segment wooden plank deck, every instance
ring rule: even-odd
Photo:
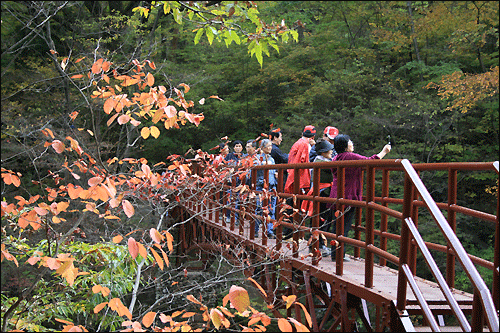
[[[316,269],[334,277],[342,280],[349,284],[356,285],[364,288],[365,284],[365,260],[361,258],[348,257],[352,260],[343,262],[343,275],[336,275],[336,264],[330,257],[322,258],[316,267]],[[373,286],[369,291],[377,293],[386,300],[397,300],[398,271],[389,267],[375,264],[373,268]],[[444,295],[436,282],[431,281],[415,276],[416,282],[425,299],[429,304],[433,303],[446,302]],[[312,258],[306,256],[310,253],[306,241],[301,241],[299,245],[299,258],[295,259],[301,261],[308,266],[312,266]],[[452,293],[457,302],[472,303],[473,298],[473,294],[465,292],[460,290],[452,289]],[[416,298],[408,284],[406,293],[408,302],[412,304],[416,302]],[[286,246],[287,242],[282,242],[282,251],[284,256],[292,258],[292,250]],[[267,247],[271,249],[276,248],[276,239],[267,239]],[[235,235],[239,234],[238,226],[235,226],[235,230],[231,231],[228,224],[225,228],[227,231]],[[254,239],[255,245],[262,246],[261,232],[259,232],[259,237]],[[243,237],[249,239],[249,228],[245,225]],[[301,256],[306,257],[301,260]]]

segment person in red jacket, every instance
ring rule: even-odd
[[[288,161],[289,164],[302,163],[309,163],[309,155],[310,149],[315,143],[314,139],[316,132],[315,126],[307,125],[304,129],[301,138],[294,143],[289,152]],[[299,186],[301,194],[307,193],[311,185],[310,173],[309,169],[299,169],[299,176],[300,182]],[[284,190],[285,193],[293,193],[294,169],[288,169],[288,175]]]

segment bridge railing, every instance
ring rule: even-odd
[[[416,276],[417,248],[423,253],[428,249],[445,253],[447,257],[446,268],[446,285],[442,284],[441,274],[430,264],[431,270],[445,295],[448,288],[455,288],[455,261],[458,259],[472,284],[474,293],[473,327],[479,328],[484,317],[491,331],[498,331],[498,317],[495,306],[498,310],[499,278],[499,203],[497,195],[496,215],[457,205],[457,171],[476,171],[495,172],[498,178],[498,162],[476,163],[450,163],[412,164],[407,160],[363,160],[260,166],[255,166],[251,170],[263,170],[276,169],[278,173],[278,182],[276,196],[290,204],[292,216],[285,216],[287,210],[276,208],[276,221],[277,251],[282,247],[283,227],[294,230],[293,237],[295,245],[304,233],[321,234],[329,240],[337,240],[340,244],[340,249],[337,253],[336,274],[343,275],[342,249],[347,244],[354,246],[354,255],[360,258],[360,249],[365,251],[365,287],[373,287],[373,268],[375,263],[374,256],[379,257],[379,265],[386,265],[388,260],[399,268],[397,306],[400,311],[406,307],[406,290],[408,279],[408,270]],[[457,213],[480,219],[495,224],[494,263],[467,253],[456,236]],[[448,171],[448,202],[435,202],[428,192],[418,174],[423,171]],[[446,240],[447,246],[423,241],[421,244],[415,240],[422,238],[418,232],[419,207],[427,208]],[[344,186],[345,170],[350,167],[360,167],[363,171],[363,201],[344,199]],[[336,169],[338,177],[338,189],[337,198],[328,198],[319,196],[319,172],[326,168]],[[262,244],[267,245],[265,226],[266,214],[262,215],[255,214],[255,206],[242,212],[242,207],[227,207],[232,213],[240,212],[240,232],[246,222],[250,225],[250,239],[256,239],[253,230],[255,219],[262,219]],[[320,230],[320,202],[334,204],[340,213],[334,234]],[[344,211],[346,206],[358,207],[354,228],[354,238],[342,236],[344,224]],[[301,168],[312,170],[313,196],[307,196],[298,189],[298,172]],[[400,174],[396,181],[404,180],[404,193],[390,197],[390,178],[395,172]],[[294,194],[282,192],[286,169],[295,169]],[[305,225],[306,218],[300,211],[301,200],[309,200],[313,202],[313,214],[310,227]],[[484,267],[492,271],[493,277],[492,293],[485,285],[474,264]],[[401,221],[400,235],[388,231],[388,217],[393,217]],[[399,257],[387,251],[387,240],[392,240],[400,243],[400,252]],[[316,238],[312,244],[313,265],[321,260]],[[456,313],[456,305],[450,304],[464,330],[470,330],[468,323],[464,323],[463,314]],[[229,186],[223,191],[215,193],[218,198],[227,197]],[[255,172],[249,184],[249,189],[255,192]],[[375,213],[380,215],[380,229],[375,229]],[[298,257],[298,246],[295,246],[293,256]],[[231,216],[231,228],[234,228],[234,214]],[[447,211],[447,219],[443,215],[441,210]],[[233,179],[233,192],[236,181],[236,175]],[[268,180],[268,170],[263,173]],[[377,236],[379,247],[374,243]],[[265,195],[262,204],[267,204]],[[364,226],[362,216],[365,212]],[[380,172],[382,177],[376,177]],[[376,192],[382,192],[377,197]]]

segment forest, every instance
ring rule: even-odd
[[[179,192],[186,175],[182,158],[193,158],[197,151],[215,154],[213,148],[225,140],[246,142],[279,127],[284,135],[280,149],[287,153],[306,125],[313,125],[320,131],[331,125],[353,138],[357,152],[367,156],[378,153],[390,137],[392,148],[390,158],[407,159],[413,163],[488,162],[499,160],[499,3],[495,1],[14,1],[1,1],[1,77],[2,247],[1,298],[2,330],[53,331],[65,330],[114,331],[126,326],[131,330],[150,327],[154,321],[182,329],[212,329],[225,324],[223,310],[210,311],[190,294],[198,282],[174,264],[175,228],[167,229],[170,211],[178,203],[164,199]],[[474,208],[496,215],[498,175],[459,174],[459,200],[473,202]],[[465,220],[457,226],[457,236],[478,254],[493,260],[494,227]],[[242,279],[234,268],[225,265],[226,272],[209,277],[210,303],[221,306],[230,287]],[[446,201],[446,180],[423,173],[422,177],[436,201]],[[208,326],[194,326],[187,314],[199,310]],[[265,326],[265,305],[252,303]],[[171,319],[192,307],[183,319]],[[162,180],[169,184],[161,189],[155,187]],[[235,318],[230,321],[240,331]]]

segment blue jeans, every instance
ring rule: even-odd
[[[269,198],[268,208],[269,210],[269,215],[273,221],[276,217],[276,214],[275,214],[277,198],[273,196]],[[257,215],[263,215],[263,210],[262,203],[260,199],[257,199],[257,207],[255,213]],[[267,234],[274,234],[273,229],[273,224],[274,223],[270,222],[267,225]],[[258,218],[255,221],[255,232],[258,233],[261,222]],[[258,191],[262,191],[262,187],[259,186],[255,188]],[[272,186],[269,191],[270,191],[276,188],[276,186]]]

